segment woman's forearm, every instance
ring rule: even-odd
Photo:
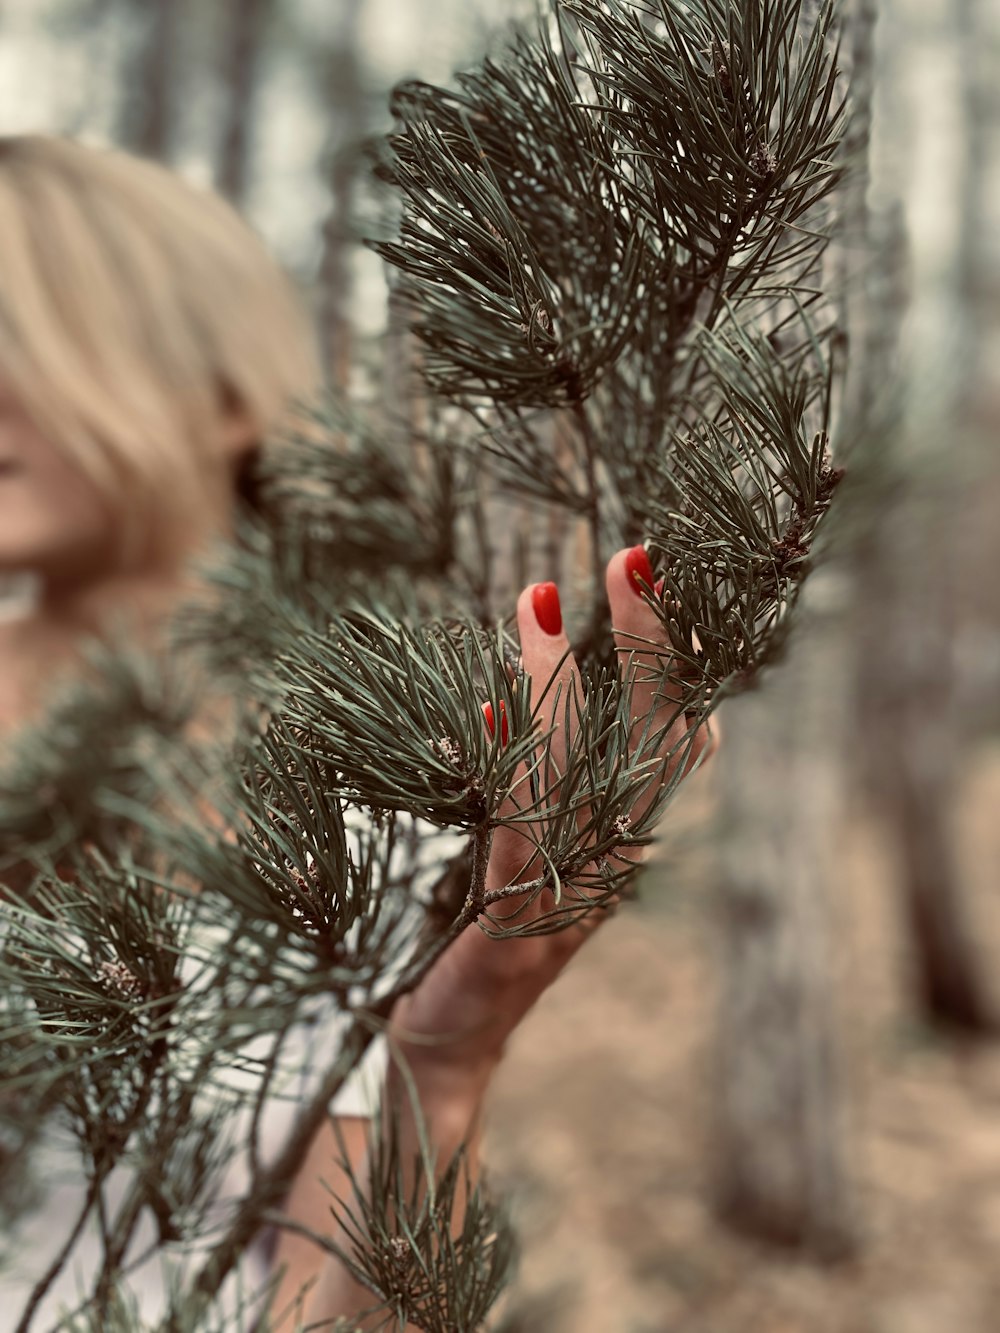
[[[281,1271],[280,1286],[273,1306],[276,1331],[290,1333],[298,1326],[332,1329],[339,1315],[357,1319],[360,1328],[377,1328],[385,1313],[366,1321],[358,1317],[375,1304],[376,1297],[358,1282],[336,1257],[324,1252],[304,1234],[284,1232],[275,1261]],[[474,1183],[479,1175],[479,1136],[482,1102],[489,1080],[483,1070],[474,1075],[452,1068],[418,1064],[409,1066],[437,1171],[441,1170],[465,1143],[470,1181]],[[334,1194],[350,1202],[350,1179],[339,1159],[340,1151],[331,1125],[320,1133],[292,1190],[285,1210],[289,1219],[348,1248],[349,1240],[333,1221]],[[412,1169],[421,1156],[421,1141],[407,1083],[396,1064],[391,1061],[383,1091],[384,1106],[397,1108],[400,1158],[405,1165],[407,1189],[413,1184]],[[370,1194],[372,1187],[368,1149],[369,1121],[354,1119],[340,1122],[353,1173]],[[461,1191],[456,1196],[453,1227],[460,1227],[466,1199]]]

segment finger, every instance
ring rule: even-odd
[[[517,614],[523,668],[530,681],[530,702],[537,725],[543,733],[554,727],[554,733],[548,747],[550,755],[561,771],[564,766],[569,738],[566,733],[567,703],[572,703],[578,688],[579,674],[563,624],[558,589],[553,582],[533,584],[522,591],[517,604]]]
[[[551,731],[551,736],[537,747],[538,764],[526,763],[516,775],[512,795],[502,813],[511,814],[531,806],[534,792],[541,793],[549,804],[556,798],[560,778],[565,770],[567,747],[571,736],[567,734],[567,718],[571,727],[579,675],[564,628],[558,591],[554,583],[539,583],[525,588],[518,599],[517,614],[521,651],[521,663],[528,685],[530,706],[537,730],[544,736]],[[486,885],[489,890],[532,878],[539,871],[534,844],[541,836],[539,828],[498,827]]]
[[[721,733],[718,721],[714,716],[705,720],[698,728],[692,739],[689,756],[685,765],[685,773],[690,772],[695,766],[707,763],[719,748]],[[688,720],[688,727],[693,726],[693,720],[689,715]]]
[[[717,715],[713,712],[703,716],[699,724],[698,713],[687,713],[687,721],[689,730],[698,726],[692,738],[690,754],[685,765],[685,775],[700,764],[703,765],[710,760],[718,749],[721,742],[722,729]]]
[[[684,738],[689,727],[680,706],[682,686],[670,673],[671,655],[664,627],[648,599],[653,591],[654,577],[647,554],[641,545],[617,553],[607,565],[606,582],[616,648],[622,680],[630,685],[630,748],[644,758],[666,757],[675,747],[680,747],[670,761],[668,773],[686,758]],[[636,803],[633,818],[641,818],[655,797],[656,783]]]
[[[606,584],[616,648],[622,678],[631,680],[632,718],[639,722],[655,717],[669,718],[678,711],[677,705],[682,697],[682,686],[670,673],[671,655],[665,630],[659,617],[647,598],[652,592],[653,576],[647,553],[641,545],[617,553],[607,565]]]
[[[492,703],[486,700],[481,706],[485,723],[491,737],[496,737],[496,720]],[[509,741],[509,726],[505,701],[499,700],[499,707],[501,742],[501,746],[506,746]]]

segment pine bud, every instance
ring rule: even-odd
[[[120,999],[137,999],[142,995],[143,987],[139,978],[121,961],[104,960],[97,966],[97,978],[105,989]]]

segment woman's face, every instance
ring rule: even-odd
[[[75,584],[88,581],[107,569],[114,547],[114,520],[108,504],[78,466],[38,428],[1,374],[0,379],[0,572],[35,571],[50,582]]]

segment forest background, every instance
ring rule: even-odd
[[[525,1027],[507,1064],[491,1117],[491,1161],[513,1190],[523,1238],[522,1280],[508,1314],[510,1329],[821,1333],[989,1333],[1000,1297],[1000,1028],[998,863],[1000,598],[997,585],[1000,397],[990,375],[1000,351],[1000,83],[991,67],[1000,21],[983,0],[898,0],[878,6],[872,187],[844,247],[847,298],[863,287],[871,298],[859,337],[874,361],[901,376],[866,488],[859,555],[816,580],[814,623],[769,687],[724,707],[725,751],[674,812],[660,868],[646,876],[641,899],[599,937]],[[387,323],[388,292],[378,259],[356,243],[368,205],[357,143],[388,126],[387,88],[406,75],[439,82],[480,56],[515,5],[464,0],[145,0],[6,0],[0,11],[0,129],[74,132],[150,153],[233,196],[313,298],[333,377],[361,393]],[[847,11],[862,48],[868,8]],[[866,422],[893,397],[873,386]],[[829,1050],[831,1061],[817,1072],[808,1055]]]

